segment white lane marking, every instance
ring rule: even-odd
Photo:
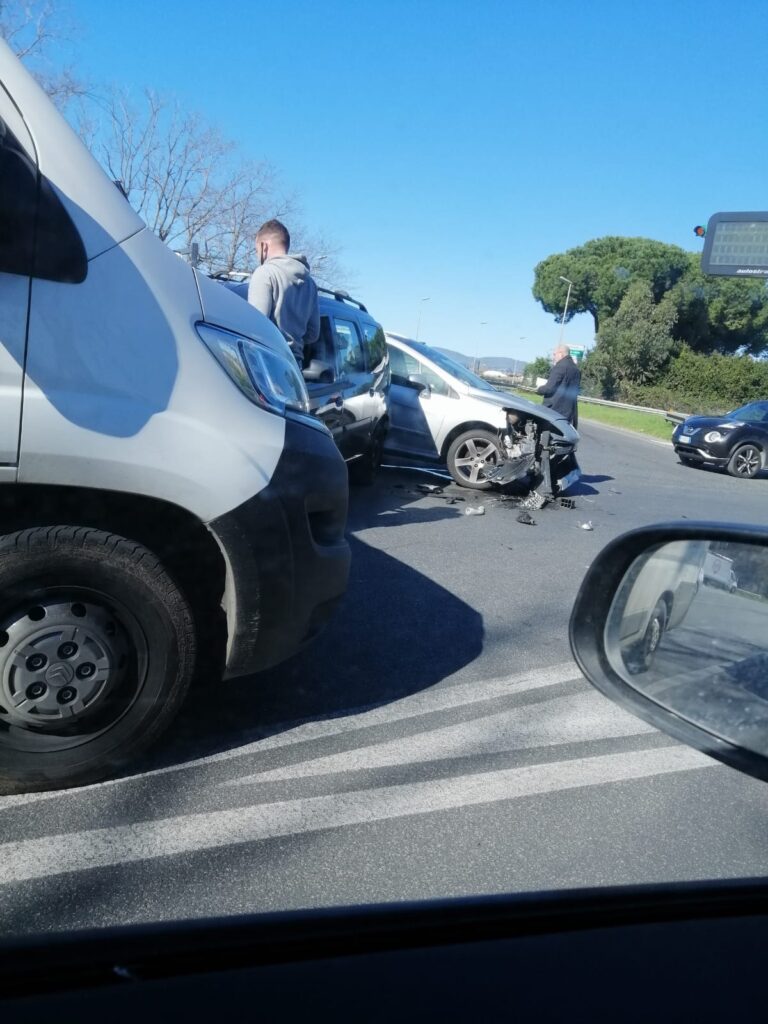
[[[341,752],[317,757],[300,763],[254,773],[229,781],[225,785],[240,785],[342,772],[441,760],[459,757],[628,736],[654,732],[654,728],[619,708],[594,691],[549,700],[530,706],[519,707],[423,732]]]
[[[147,778],[184,771],[231,760],[298,743],[335,736],[361,728],[392,723],[427,714],[491,700],[508,694],[552,686],[583,677],[573,662],[565,662],[529,673],[447,686],[436,686],[370,710],[328,719],[314,720],[265,738],[238,746],[224,752],[116,780],[111,780],[74,790],[0,797],[0,810],[7,807],[60,798],[67,795],[82,794]]]
[[[82,871],[151,860],[328,829],[384,821],[582,787],[594,786],[715,766],[715,762],[688,747],[672,747],[538,765],[411,784],[344,793],[232,809],[8,843],[0,845],[0,885]]]

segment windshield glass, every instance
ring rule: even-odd
[[[416,342],[410,339],[402,339],[411,349],[416,356],[429,359],[440,368],[461,382],[471,387],[489,391],[497,391],[495,387],[481,377],[471,371],[460,363],[434,348],[423,343]]]
[[[727,418],[744,422],[762,422],[768,420],[768,403],[751,403],[727,414]]]
[[[0,904],[0,936],[323,908],[768,874],[767,788],[666,737],[594,688],[575,661],[568,632],[576,598],[603,550],[638,528],[669,521],[765,522],[768,470],[765,430],[719,417],[768,421],[768,290],[764,277],[704,274],[701,261],[714,196],[765,197],[768,138],[755,121],[766,72],[765,12],[757,3],[424,3],[296,0],[215,10],[208,3],[106,3],[102,0],[0,0]],[[660,584],[674,553],[643,575],[617,644],[627,671],[652,678],[711,649],[721,610],[728,624],[717,658],[734,659],[762,633],[768,567],[745,551],[695,564],[678,588]],[[763,229],[730,234],[726,219],[713,260],[768,244]],[[673,602],[684,588],[693,616]]]

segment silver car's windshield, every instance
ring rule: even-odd
[[[452,359],[431,346],[409,339],[402,338],[401,340],[406,343],[416,356],[429,359],[441,369],[448,373],[465,385],[487,391],[497,391],[495,387],[479,376],[468,369],[459,362]]]

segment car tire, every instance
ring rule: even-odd
[[[140,543],[95,529],[71,526],[54,526],[26,530],[0,537],[0,794],[62,788],[97,781],[125,767],[160,736],[179,710],[193,677],[196,651],[195,628],[188,602],[156,556]]]
[[[446,456],[447,467],[454,480],[461,486],[476,490],[487,490],[492,486],[491,482],[485,479],[483,466],[490,468],[497,465],[501,458],[501,446],[498,436],[490,431],[482,429],[474,429],[462,433],[451,443]]]
[[[663,599],[659,599],[655,606],[642,639],[631,647],[624,655],[624,659],[628,672],[632,675],[637,675],[648,671],[651,667],[660,642],[666,629],[668,618],[668,612],[666,603]]]
[[[762,467],[762,451],[756,444],[748,443],[736,448],[729,459],[727,470],[731,476],[749,479],[754,478]]]

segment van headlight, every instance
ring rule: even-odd
[[[201,322],[196,324],[198,334],[216,359],[237,386],[252,402],[267,410],[283,415],[289,410],[305,413],[309,413],[309,400],[304,380],[293,357],[286,358],[254,340],[222,328]]]

